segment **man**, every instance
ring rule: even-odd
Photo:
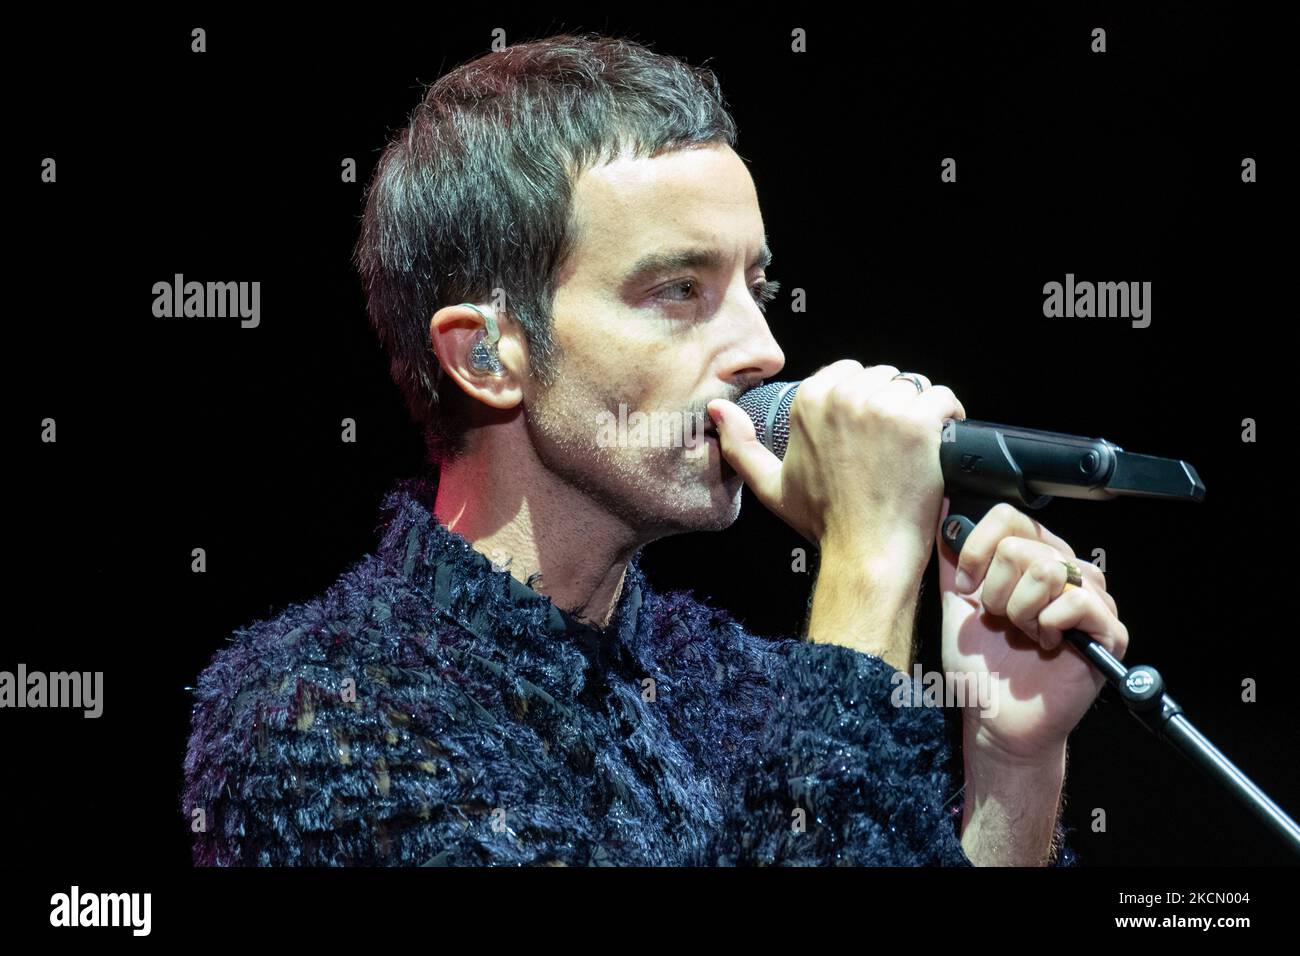
[[[775,288],[760,208],[714,77],[627,41],[564,35],[483,56],[436,82],[381,159],[370,188],[357,254],[371,314],[439,471],[436,481],[404,481],[385,499],[381,545],[321,596],[238,632],[199,678],[183,800],[198,864],[1037,865],[1072,862],[1058,818],[1068,736],[1102,684],[1060,635],[1079,626],[1122,658],[1128,637],[1097,569],[1082,563],[1082,586],[1066,588],[1070,546],[1011,507],[996,508],[972,532],[958,568],[941,548],[944,668],[988,679],[998,706],[963,709],[962,785],[952,776],[940,708],[899,705],[895,689],[909,667],[916,596],[946,506],[937,455],[942,420],[966,414],[951,391],[893,367],[837,361],[803,382],[791,413],[791,445],[782,462],[762,448],[734,399],[785,363],[762,313]],[[739,515],[742,485],[821,550],[806,638],[762,639],[686,593],[656,594],[639,570],[643,545],[668,535],[725,528]],[[717,427],[705,444],[607,440],[604,424],[627,411],[695,416],[707,410]]]

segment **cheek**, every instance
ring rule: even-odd
[[[676,373],[659,344],[634,340],[624,337],[605,336],[596,341],[582,343],[582,347],[568,346],[561,367],[560,378],[569,380],[566,386],[614,405],[621,400],[632,406],[640,406],[667,383]]]
[[[587,404],[615,410],[621,401],[633,409],[649,410],[656,397],[672,393],[672,383],[682,377],[689,356],[682,354],[681,340],[673,335],[673,325],[637,310],[625,309],[600,297],[587,297],[575,289],[565,302],[563,295],[557,297],[555,337],[562,352],[560,378],[566,380],[561,387],[573,397],[587,396]]]
[[[646,329],[628,328],[617,334],[605,334],[591,337],[574,346],[574,353],[581,356],[581,363],[594,377],[599,375],[599,381],[611,381],[617,378],[651,377],[652,371],[664,365],[668,358],[667,344],[662,338],[652,335]]]

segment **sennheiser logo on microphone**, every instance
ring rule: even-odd
[[[1043,315],[1049,318],[1131,318],[1133,328],[1147,328],[1151,322],[1151,282],[1075,282],[1074,274],[1067,272],[1064,284],[1054,281],[1047,282],[1042,289],[1044,294]]]

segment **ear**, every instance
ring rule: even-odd
[[[483,318],[474,310],[462,305],[443,307],[432,315],[430,327],[431,345],[447,377],[455,382],[469,396],[494,408],[511,409],[522,401],[521,374],[526,368],[526,347],[516,325],[494,311],[500,334],[497,344],[497,352],[503,371],[499,376],[476,371],[469,361],[470,353],[480,336],[487,332]],[[486,312],[491,305],[479,305]]]

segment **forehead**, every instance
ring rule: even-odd
[[[742,159],[726,145],[677,150],[652,158],[634,158],[626,154],[610,163],[586,170],[576,181],[573,198],[573,219],[577,233],[574,254],[567,272],[586,272],[594,278],[611,279],[647,252],[702,243],[739,256],[754,252],[764,239],[763,226],[754,183]]]

